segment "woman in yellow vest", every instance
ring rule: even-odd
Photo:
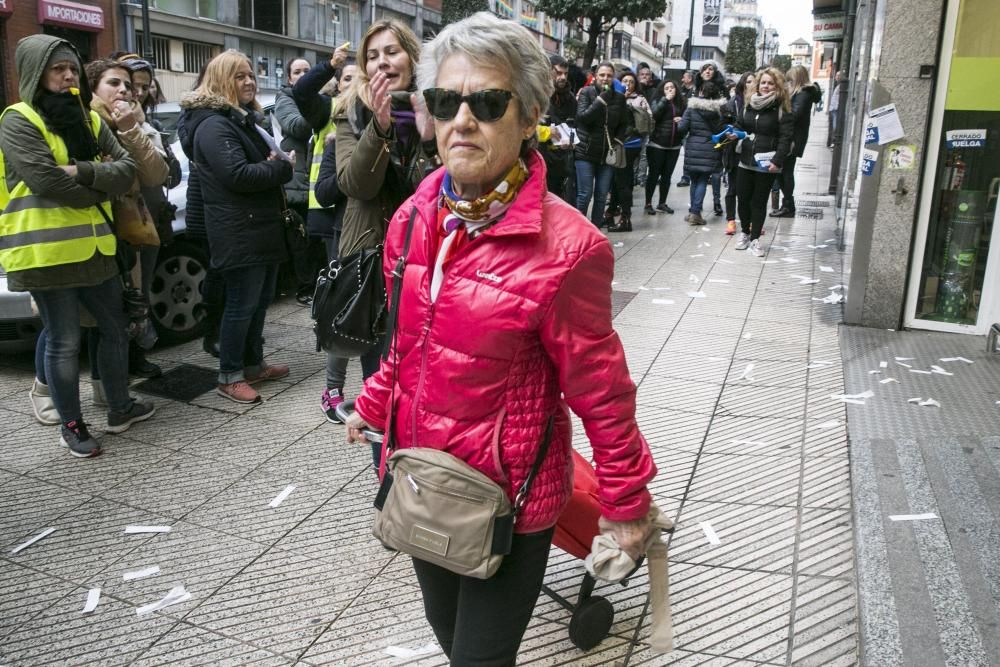
[[[97,115],[87,109],[91,95],[75,48],[67,41],[48,35],[32,35],[19,41],[15,55],[21,101],[5,110],[0,118],[0,147],[3,169],[0,198],[0,261],[7,273],[9,290],[30,292],[36,302],[49,337],[44,359],[47,386],[62,422],[61,441],[75,457],[92,457],[101,453],[100,444],[90,435],[83,419],[79,396],[80,306],[84,306],[96,318],[102,339],[97,361],[109,403],[107,432],[118,433],[153,415],[154,405],[130,399],[127,384],[127,320],[122,303],[122,284],[115,261],[116,243],[110,225],[109,197],[127,193],[135,176],[135,164]]]

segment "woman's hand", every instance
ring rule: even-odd
[[[415,113],[415,122],[422,141],[429,141],[435,137],[435,127],[433,119],[427,109],[422,96],[414,93],[410,95],[410,101]]]
[[[369,443],[363,434],[361,430],[370,427],[367,423],[358,413],[354,412],[347,419],[345,423],[347,432],[347,443]]]
[[[331,67],[336,68],[342,65],[347,60],[349,53],[345,42],[345,45],[338,48],[334,51],[330,59],[330,63]]]
[[[119,100],[114,103],[112,111],[112,115],[119,131],[129,131],[137,125],[137,119],[134,112],[129,104],[123,100]]]
[[[599,518],[599,527],[602,532],[612,532],[619,546],[632,560],[636,561],[644,554],[644,546],[646,538],[650,532],[651,526],[648,516],[639,520],[618,522],[608,520],[603,517]]]
[[[771,173],[776,173],[780,171],[780,167],[779,167],[772,162],[769,162],[767,170]]]
[[[389,80],[383,72],[377,72],[371,79],[368,84],[369,96],[371,103],[377,128],[382,134],[388,134],[391,128],[391,98],[389,94]]]
[[[296,163],[296,151],[293,149],[287,153],[288,161],[294,166]],[[329,133],[327,134],[331,134],[333,133]]]
[[[682,119],[682,117],[680,116],[675,116],[673,120],[674,123],[680,123]]]

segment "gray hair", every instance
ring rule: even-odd
[[[527,29],[515,22],[501,19],[488,12],[479,12],[467,18],[447,26],[432,40],[424,44],[416,71],[419,90],[435,87],[440,66],[451,55],[462,54],[474,64],[507,72],[518,104],[522,120],[527,123],[535,112],[540,115],[546,112],[554,89],[549,58]]]

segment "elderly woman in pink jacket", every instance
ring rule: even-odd
[[[649,493],[646,487],[657,471],[635,420],[635,393],[619,339],[612,327],[611,292],[614,258],[609,242],[584,216],[546,189],[545,163],[534,147],[535,127],[553,92],[549,61],[530,33],[519,25],[482,12],[449,26],[423,48],[417,79],[435,128],[437,148],[445,167],[428,176],[392,219],[386,239],[385,265],[389,291],[411,213],[415,215],[401,292],[395,350],[366,383],[347,425],[349,441],[363,441],[362,428],[385,429],[392,410],[395,447],[435,447],[449,452],[496,482],[512,498],[530,470],[551,417],[554,422],[549,447],[515,529],[512,548],[494,575],[484,580],[463,576],[414,557],[413,562],[429,622],[452,665],[512,665],[540,591],[555,524],[572,491],[570,408],[582,419],[593,449],[604,525],[627,553],[637,558],[648,530]]]

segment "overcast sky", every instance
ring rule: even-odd
[[[811,43],[812,39],[812,0],[758,0],[759,13],[763,18],[765,26],[774,26],[778,31],[781,45],[780,53],[789,53],[789,43],[801,37]]]

